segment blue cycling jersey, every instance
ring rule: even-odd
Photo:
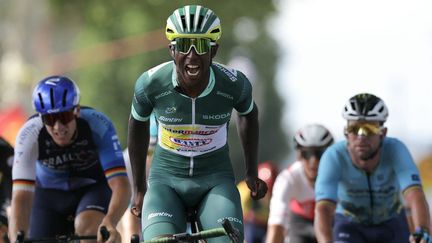
[[[13,190],[34,190],[35,185],[42,188],[56,189],[68,191],[83,187],[97,183],[106,183],[106,180],[116,176],[126,176],[126,171],[121,147],[114,127],[111,121],[102,113],[87,107],[81,107],[80,116],[76,119],[77,125],[76,137],[73,143],[67,146],[62,147],[57,145],[52,138],[43,124],[40,116],[33,116],[27,121],[21,129],[18,135],[15,149],[16,153],[13,169]]]
[[[347,141],[341,141],[329,147],[321,158],[315,190],[316,196],[316,201],[325,200],[338,202],[336,212],[344,215],[353,221],[367,225],[376,225],[392,218],[397,217],[403,207],[400,197],[401,192],[412,186],[421,185],[419,173],[417,168],[406,146],[400,141],[394,138],[387,137],[383,139],[379,164],[372,173],[368,173],[354,166],[347,149]]]

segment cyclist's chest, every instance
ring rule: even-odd
[[[52,138],[46,132],[41,132],[39,139],[39,147],[38,162],[46,167],[57,170],[85,170],[99,162],[99,157],[97,147],[93,141],[91,134],[84,129],[79,132],[73,144],[65,147],[61,147],[55,144]]]
[[[343,174],[343,188],[349,196],[370,196],[371,192],[376,197],[391,197],[399,191],[398,181],[396,175],[391,168],[385,168],[385,166],[379,166],[373,173],[369,174],[357,169],[348,169],[348,173]]]
[[[156,102],[153,110],[158,121],[165,124],[191,124],[214,125],[221,125],[226,123],[230,120],[233,107],[233,98],[226,94],[225,97],[221,95],[211,94],[203,97],[191,98],[176,93],[168,98],[156,100]]]

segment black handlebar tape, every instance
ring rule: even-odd
[[[100,228],[100,232],[104,241],[108,240],[109,236],[110,238],[110,234],[109,232],[105,226],[103,226]]]

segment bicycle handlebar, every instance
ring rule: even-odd
[[[85,236],[73,235],[67,236],[69,235],[60,235],[55,237],[37,238],[34,239],[30,238],[25,239],[25,235],[24,231],[18,231],[17,236],[15,243],[66,243],[78,240],[95,240],[97,239],[97,235],[91,235]],[[110,237],[110,233],[109,232],[105,226],[100,227],[100,232],[104,241],[105,241]]]
[[[190,234],[188,233],[181,233],[168,236],[157,239],[147,240],[141,243],[171,243],[186,242],[190,242],[194,240],[198,240],[202,239],[213,238],[227,235],[233,243],[240,243],[240,232],[234,227],[232,225],[229,220],[225,219],[222,223],[223,227],[206,230],[199,232]],[[139,243],[139,238],[133,237],[131,243]]]

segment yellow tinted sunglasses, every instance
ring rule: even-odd
[[[359,123],[357,124],[351,124],[346,127],[346,132],[350,134],[358,135],[362,135],[367,136],[380,134],[383,127],[378,124],[364,123]]]
[[[196,52],[198,55],[202,55],[210,51],[211,47],[216,45],[216,43],[211,41],[210,39],[204,38],[178,38],[171,42],[171,44],[176,48],[174,49],[182,54],[187,54],[194,48]]]

